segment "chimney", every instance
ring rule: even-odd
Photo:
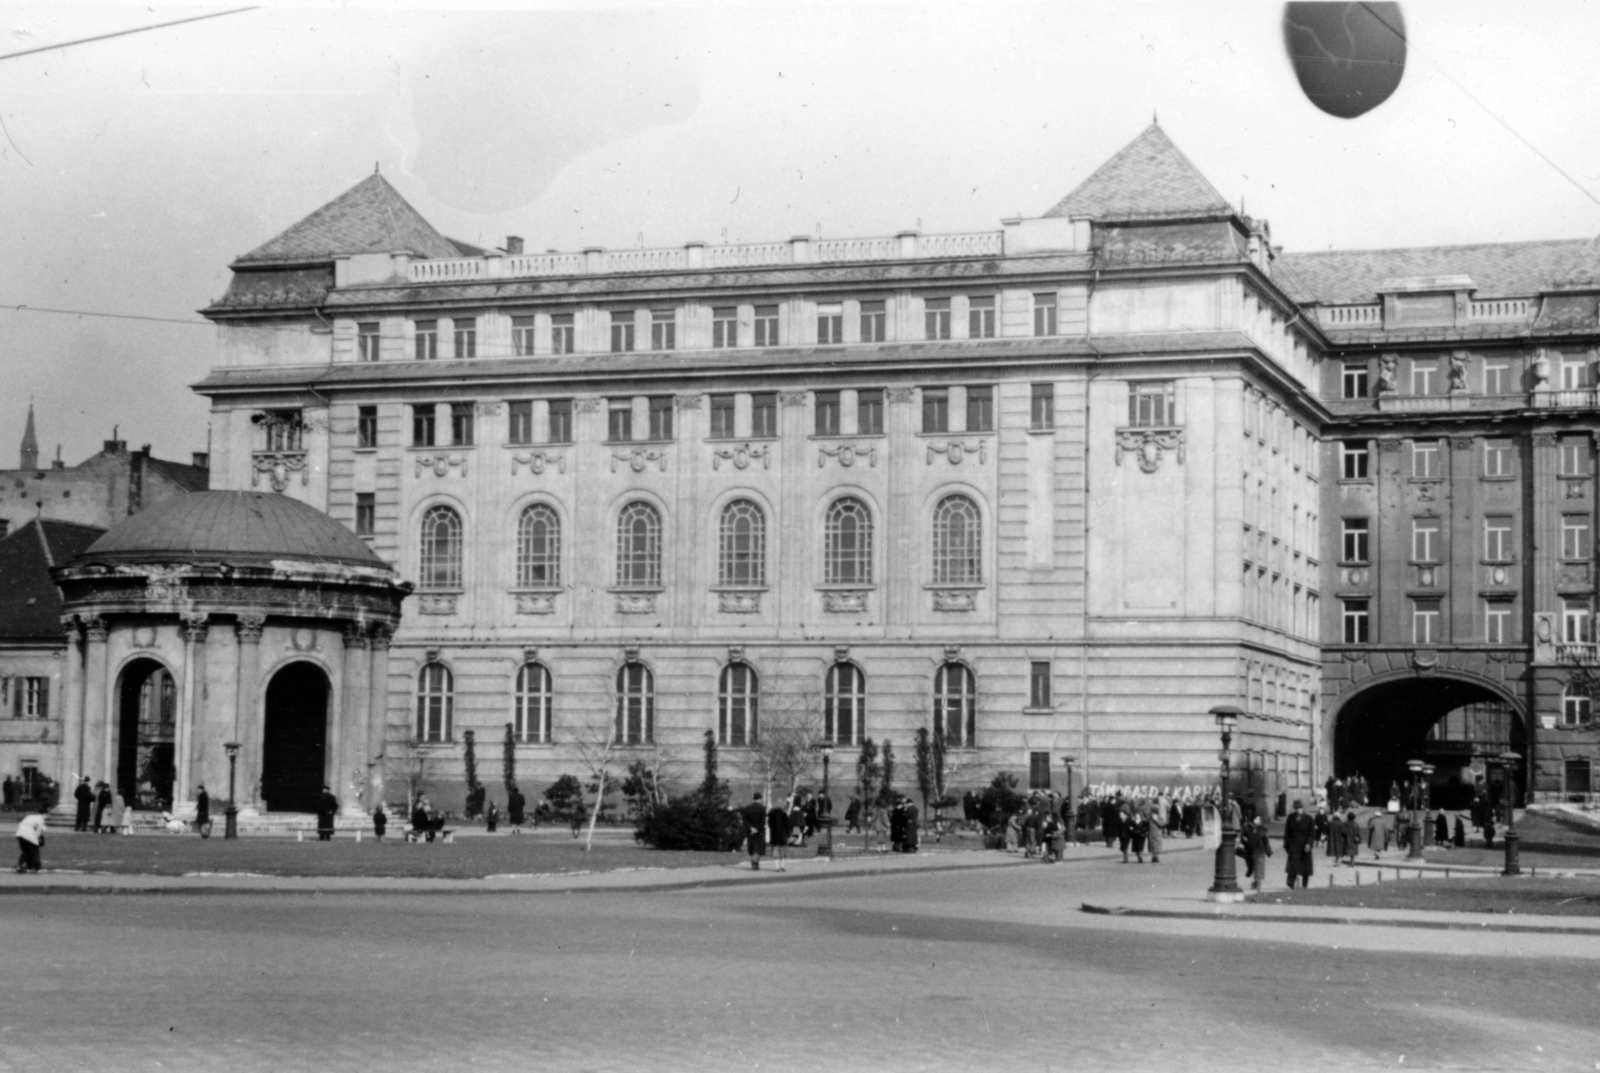
[[[118,435],[119,426],[114,425],[112,438],[103,442],[103,453],[116,454],[125,453],[127,449],[126,441],[122,441]]]
[[[505,242],[505,252],[510,255],[521,255],[524,251],[524,240],[521,236],[507,235]]]
[[[209,469],[209,452],[192,452],[192,467],[199,469]]]
[[[61,446],[58,442],[55,459],[53,459],[52,468],[56,470],[61,470],[65,468],[61,455]]]

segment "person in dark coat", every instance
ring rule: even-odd
[[[519,833],[526,820],[526,799],[517,785],[513,783],[508,792],[507,817],[508,822],[514,831]]]
[[[1121,836],[1121,817],[1120,802],[1108,799],[1101,802],[1100,810],[1102,830],[1106,848],[1111,848],[1117,843]],[[1126,860],[1126,847],[1123,846],[1124,858]]]
[[[786,871],[786,851],[793,829],[790,811],[781,804],[775,803],[773,808],[768,811],[766,818],[771,853],[775,863],[776,870],[780,872]]]
[[[902,852],[905,829],[905,817],[903,801],[897,799],[890,809],[889,820],[890,847],[893,852]]]
[[[383,806],[380,802],[374,809],[372,815],[375,839],[384,839],[387,823],[387,816]]]
[[[1455,818],[1452,842],[1455,847],[1463,849],[1466,845],[1466,834],[1462,816],[1458,813]]]
[[[905,803],[902,837],[902,852],[914,854],[918,852],[919,826],[919,812],[914,803],[908,799]]]
[[[1319,806],[1316,814],[1313,818],[1316,844],[1326,844],[1328,856],[1338,857],[1334,843],[1332,825],[1325,807]]]
[[[1449,826],[1444,812],[1442,810],[1435,815],[1434,841],[1441,846],[1449,845],[1450,835]]]
[[[491,833],[496,831],[500,820],[501,815],[498,809],[492,800],[487,802],[484,813],[486,825],[486,830]]]
[[[1266,860],[1271,854],[1270,840],[1265,826],[1259,816],[1244,827],[1242,834],[1242,848],[1247,867],[1247,878],[1252,879],[1252,889],[1259,892],[1266,872]]]
[[[319,841],[331,841],[334,829],[334,819],[339,807],[339,803],[332,793],[329,787],[325,785],[320,796],[317,811],[317,828]]]
[[[1285,850],[1288,884],[1291,889],[1295,886],[1295,879],[1300,879],[1302,887],[1308,886],[1313,871],[1315,838],[1315,823],[1304,811],[1303,802],[1297,799],[1294,803],[1293,811],[1285,822],[1284,846]]]
[[[195,828],[204,839],[210,837],[210,801],[209,796],[203,784],[197,786]]]
[[[1357,819],[1357,814],[1353,809],[1348,811],[1342,823],[1344,856],[1348,857],[1348,863],[1354,867],[1360,848],[1362,839],[1360,826]]]
[[[765,855],[767,847],[766,827],[768,818],[767,810],[762,803],[762,794],[758,791],[753,794],[752,802],[739,811],[746,830],[747,850],[753,870],[759,870],[761,857]]]
[[[1124,862],[1126,862],[1127,847],[1132,849],[1138,863],[1143,863],[1143,854],[1150,829],[1150,822],[1142,807],[1136,807],[1129,813],[1124,815]]]
[[[108,784],[100,781],[95,799],[95,806],[93,822],[93,829],[95,833],[101,833],[103,828],[104,813],[112,806],[112,795]]]
[[[413,840],[421,838],[429,842],[433,842],[433,832],[425,798],[419,796],[415,802],[411,814],[412,834]]]
[[[74,830],[80,832],[88,832],[90,820],[90,810],[95,798],[94,792],[90,785],[89,777],[84,776],[74,791],[74,796],[76,803],[76,810]],[[7,806],[12,803],[8,799]],[[8,790],[10,790],[9,779]]]
[[[856,795],[852,795],[845,814],[847,829],[846,833],[855,833],[861,830],[861,820],[862,810],[860,798]]]

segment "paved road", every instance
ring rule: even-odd
[[[0,900],[8,983],[0,1014],[0,1069],[299,1070],[480,1068],[590,1070],[1232,1069],[1600,1069],[1600,939],[1196,921],[1123,920],[1079,914],[1078,903],[1130,891],[1204,887],[1205,856],[1175,852],[1158,868],[1102,863],[867,877],[683,891],[507,895],[12,895]]]

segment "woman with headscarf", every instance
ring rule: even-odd
[[[792,811],[793,801],[785,803],[774,802],[766,818],[771,853],[777,871],[786,871],[786,852],[792,832]]]

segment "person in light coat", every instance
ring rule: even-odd
[[[41,853],[45,840],[45,816],[38,812],[30,812],[23,817],[15,830],[20,852],[16,872],[21,873],[26,872],[35,873],[41,871]]]

